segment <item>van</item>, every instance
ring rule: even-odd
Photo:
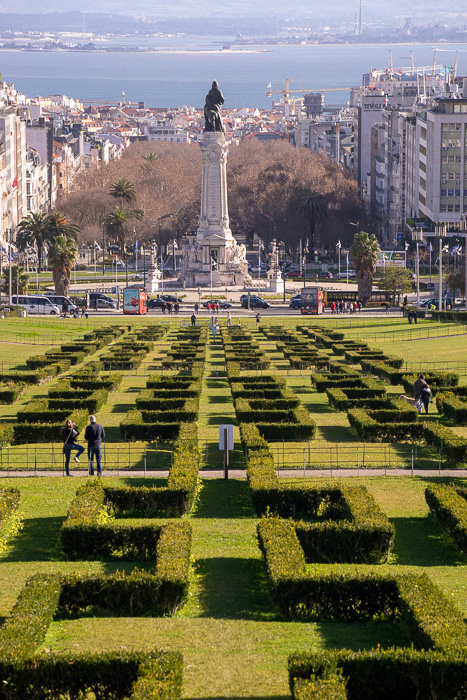
[[[61,312],[65,311],[64,310],[63,306],[66,299],[67,305],[67,312],[73,315],[77,307],[69,297],[52,294],[43,295],[53,303],[51,304],[58,306]]]
[[[28,314],[44,314],[57,315],[61,313],[59,307],[51,302],[48,298],[38,295],[12,295],[12,305],[20,306],[26,309]]]

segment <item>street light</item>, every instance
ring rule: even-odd
[[[420,302],[420,290],[419,267],[419,243],[423,241],[423,231],[421,227],[412,230],[412,241],[416,243],[416,281],[417,303],[417,307]]]
[[[465,265],[465,288],[464,292],[465,302],[465,309],[467,312],[467,216],[460,216],[460,231],[464,233],[464,243]]]
[[[5,231],[8,233],[9,241],[8,251],[9,269],[9,305],[12,305],[12,268],[11,247],[12,229],[10,228]],[[18,303],[18,298],[17,301]]]
[[[338,274],[340,278],[341,266],[341,249],[342,245],[340,240],[339,239],[336,245],[336,248],[338,252]]]
[[[439,241],[439,257],[438,261],[439,265],[439,289],[438,310],[441,311],[442,309],[442,292],[443,288],[442,283],[442,263],[443,241],[447,235],[447,224],[443,222],[435,222],[435,231],[434,235]]]

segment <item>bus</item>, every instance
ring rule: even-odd
[[[332,290],[324,289],[324,303],[328,308],[333,302],[337,304],[341,300],[352,304],[358,301],[358,291],[338,290]],[[371,297],[367,301],[365,305],[367,307],[385,307],[393,305],[393,296],[391,292],[385,291],[375,290],[371,292]]]
[[[304,287],[301,291],[301,314],[314,315],[323,314],[323,306],[324,302],[323,289],[320,287],[314,286],[316,287]]]
[[[145,314],[148,310],[147,303],[148,305],[148,296],[144,289],[136,287],[128,287],[123,290],[123,314]]]

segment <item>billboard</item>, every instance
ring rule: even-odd
[[[377,261],[376,266],[379,267],[385,266],[387,264],[393,264],[399,267],[406,267],[406,255],[404,251],[399,251],[385,250],[379,252]]]

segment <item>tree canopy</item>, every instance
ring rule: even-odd
[[[361,231],[355,234],[353,243],[350,249],[350,256],[353,261],[358,289],[359,298],[363,305],[370,298],[372,289],[372,282],[380,249],[379,243],[374,235]]]

